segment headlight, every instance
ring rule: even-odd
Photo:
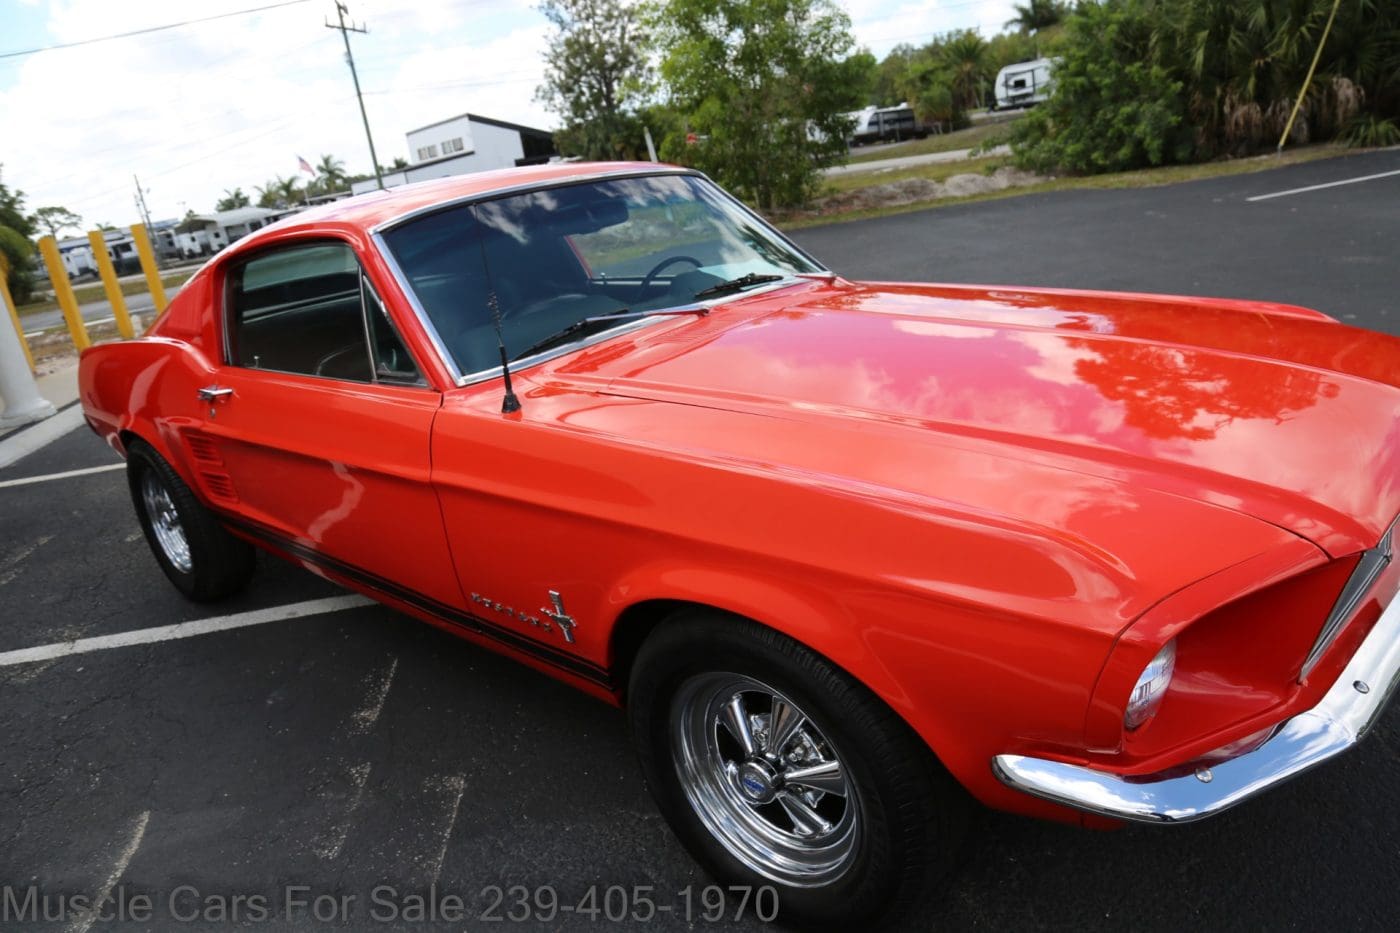
[[[1124,718],[1125,729],[1133,730],[1145,723],[1156,711],[1164,696],[1173,675],[1176,655],[1176,644],[1174,639],[1166,644],[1146,666],[1137,681],[1130,695]]]

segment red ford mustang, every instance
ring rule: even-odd
[[[193,600],[220,599],[250,579],[254,544],[627,708],[646,781],[681,840],[720,879],[776,886],[785,917],[840,926],[889,917],[916,902],[954,853],[971,802],[1060,820],[1186,822],[1230,807],[1354,745],[1382,710],[1400,669],[1400,572],[1390,558],[1400,498],[1400,340],[1343,326],[1317,312],[1274,304],[1032,289],[856,283],[838,277],[701,176],[664,166],[553,166],[440,180],[310,210],[241,240],[200,270],[143,339],[93,348],[82,356],[81,396],[89,424],[127,458],[133,502],[161,568]]]

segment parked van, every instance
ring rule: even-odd
[[[1048,99],[1053,88],[1052,69],[1055,62],[1047,57],[1005,66],[999,71],[995,81],[996,109],[1007,109],[1030,106]]]

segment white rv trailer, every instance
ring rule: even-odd
[[[910,105],[906,102],[895,106],[882,108],[872,106],[847,114],[855,121],[851,134],[851,142],[855,145],[891,140],[909,139],[928,135],[928,128],[920,125]]]
[[[1052,59],[1043,58],[1014,64],[1002,67],[995,80],[996,109],[1007,109],[1030,106],[1048,99],[1053,88],[1052,70],[1054,63]]]

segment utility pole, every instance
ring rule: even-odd
[[[378,188],[384,190],[384,185],[362,96],[348,35],[350,31],[367,34],[367,27],[354,25],[353,21],[347,26],[345,20],[348,9],[346,5],[336,0],[339,25],[326,22],[326,27],[340,30],[344,41],[347,62],[351,72],[371,157]]]
[[[149,236],[154,239],[154,234],[147,205],[144,198],[144,191],[139,181],[139,177],[133,174],[133,178],[136,188],[135,202]],[[159,255],[157,254],[156,261],[159,266]]]

